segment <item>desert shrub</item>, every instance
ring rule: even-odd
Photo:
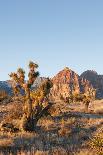
[[[103,155],[103,133],[101,133],[97,135],[92,138],[89,144],[92,149],[96,151],[98,155]]]
[[[7,92],[4,90],[0,90],[0,101],[1,101],[7,98],[8,96]]]
[[[21,118],[23,114],[23,104],[21,103],[13,103],[7,116],[5,117],[11,120],[16,119],[21,119]]]
[[[82,94],[72,94],[67,97],[66,98],[66,102],[68,103],[81,102],[83,101],[84,97],[84,95]]]
[[[56,147],[52,148],[52,149],[51,153],[52,151],[52,155],[68,155],[67,149],[66,151],[64,148],[60,147]]]

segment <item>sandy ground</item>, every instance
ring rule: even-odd
[[[8,133],[4,132],[0,132],[0,154],[13,154],[17,155],[21,154],[26,155],[50,155],[48,154],[55,155],[70,155],[99,155],[98,150],[94,149],[90,147],[89,143],[93,137],[98,134],[100,135],[101,133],[101,139],[103,142],[103,100],[98,100],[90,104],[88,112],[85,112],[84,105],[80,103],[67,104],[60,101],[56,101],[53,108],[52,113],[52,117],[48,116],[48,117],[43,118],[38,122],[37,127],[34,132],[30,133],[28,132]],[[13,104],[13,102],[6,105],[1,105],[0,103],[0,120],[1,122],[12,109]]]

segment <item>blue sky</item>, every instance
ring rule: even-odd
[[[21,66],[27,70],[27,64],[29,60],[33,60],[39,63],[41,76],[48,76],[52,77],[54,75],[60,70],[67,66],[75,71],[80,74],[87,69],[96,70],[99,74],[103,74],[103,12],[103,0],[0,0],[0,80],[5,80],[9,79],[8,75],[11,71],[15,71],[17,67]]]

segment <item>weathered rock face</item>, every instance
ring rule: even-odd
[[[103,98],[103,75],[98,75],[97,72],[89,70],[88,70],[84,72],[83,72],[80,77],[83,78],[87,79],[92,85],[96,90],[96,98],[100,98],[99,99]]]
[[[80,76],[73,71],[67,67],[66,67],[55,76],[51,79],[53,83],[53,88],[51,90],[51,96],[54,98],[59,97],[59,98],[63,96],[64,97],[66,97],[71,94],[78,93],[86,93],[92,89],[94,88],[96,91],[96,98],[101,99],[103,98],[103,75],[98,75],[97,72],[89,70],[86,71],[81,74]],[[10,81],[0,81],[0,90],[4,90],[10,95],[12,94],[12,90],[11,86],[12,82]],[[33,85],[32,89],[36,89],[40,84],[42,81],[46,79],[46,78],[41,77],[37,79]]]
[[[79,84],[80,92],[82,93],[86,93],[93,89],[93,87],[87,79],[79,77]]]
[[[53,88],[51,89],[51,93],[54,98],[57,97],[61,97],[61,96],[65,98],[69,96],[67,95],[73,94],[77,94],[81,92],[83,93],[87,92],[91,87],[92,89],[92,87],[89,82],[88,80],[81,78],[80,78],[78,74],[77,74],[73,71],[67,67],[61,71],[54,77],[53,76],[52,82],[53,80]]]

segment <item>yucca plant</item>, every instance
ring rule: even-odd
[[[26,82],[25,77],[25,72],[22,68],[18,68],[17,72],[16,73],[12,73],[11,72],[10,77],[14,83],[13,89],[14,91],[14,95],[16,92],[16,94],[20,92],[21,89],[23,89],[25,93],[25,106],[23,115],[22,120],[22,128],[25,130],[34,130],[36,124],[40,117],[45,113],[45,109],[42,109],[42,105],[41,103],[48,94],[52,85],[50,80],[48,79],[47,79],[39,86],[38,90],[35,90],[33,95],[33,92],[31,88],[35,81],[39,75],[39,72],[35,70],[38,68],[38,64],[34,63],[35,62],[30,61],[29,66],[28,80]],[[35,106],[36,103],[39,106]]]

